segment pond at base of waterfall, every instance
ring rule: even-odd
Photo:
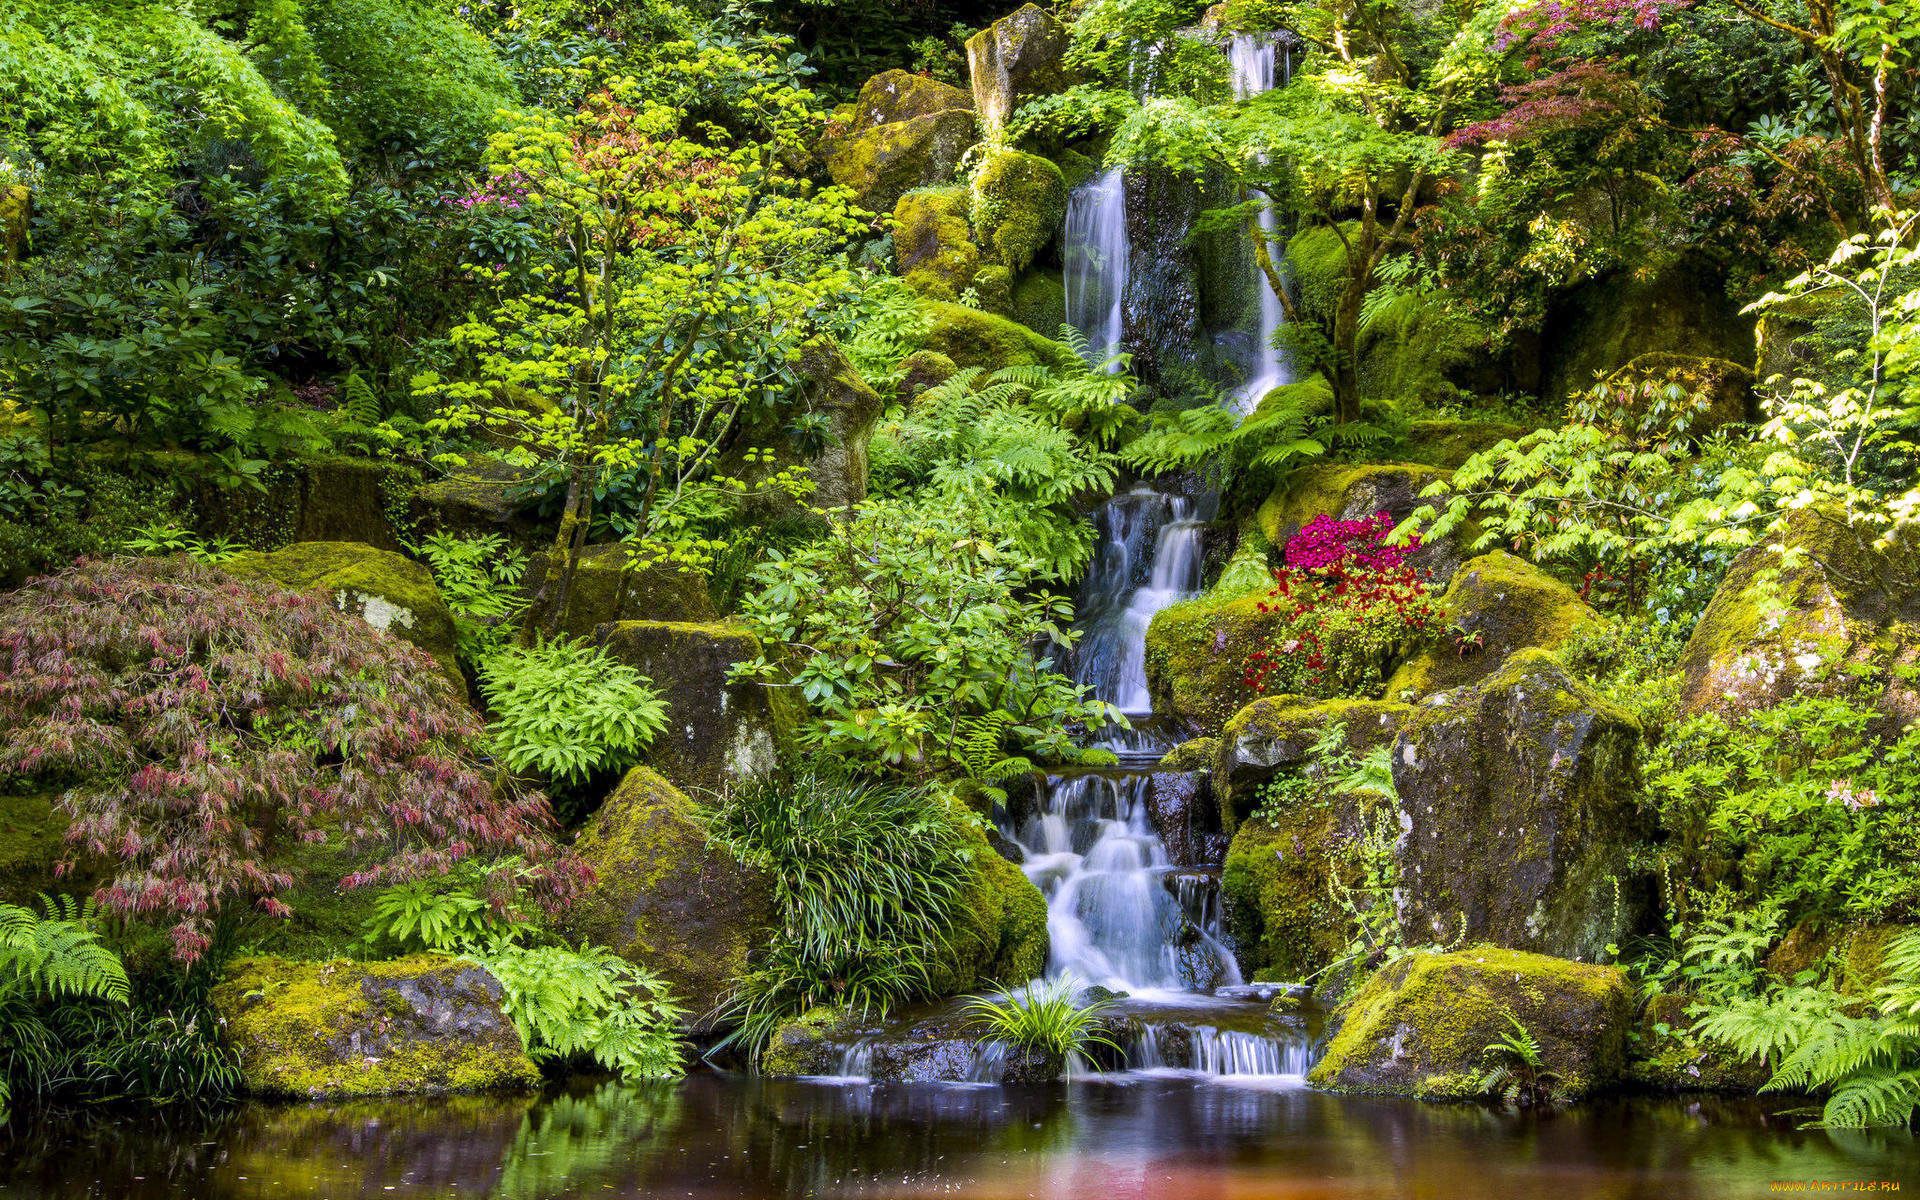
[[[460,1197],[529,1200],[580,1197],[716,1200],[961,1198],[965,1200],[1235,1200],[1517,1197],[1747,1200],[1787,1181],[1916,1180],[1910,1135],[1798,1130],[1784,1103],[1706,1098],[1604,1101],[1547,1116],[1134,1076],[1022,1088],[951,1085],[842,1086],[701,1073],[679,1083],[629,1087],[580,1083],[552,1094],[233,1108],[217,1114],[93,1112],[60,1120],[25,1118],[0,1128],[0,1196],[16,1200],[333,1200]]]

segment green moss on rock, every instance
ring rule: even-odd
[[[971,186],[971,215],[979,244],[991,259],[1017,274],[1028,267],[1057,234],[1065,215],[1066,185],[1060,168],[1047,159],[1007,149],[998,149],[988,152],[975,170]]]
[[[1064,62],[1072,40],[1068,30],[1058,19],[1035,5],[1028,4],[967,39],[966,47],[972,90],[983,130],[991,137],[999,134],[1015,111],[1028,99],[1064,90],[1074,81]]]
[[[1009,319],[955,304],[926,301],[920,307],[931,323],[921,348],[941,354],[962,368],[975,367],[990,371],[1009,366],[1045,365],[1058,368],[1071,365],[1076,357],[1071,349]]]
[[[1016,279],[1013,286],[1011,315],[1014,320],[1048,337],[1054,337],[1066,322],[1066,294],[1062,273],[1056,269],[1035,267],[1027,270]]]
[[[992,985],[1017,985],[1039,976],[1045,968],[1050,947],[1045,899],[1021,869],[994,851],[979,826],[956,814],[963,822],[971,855],[972,877],[958,905],[959,916],[948,931],[947,940],[928,964],[930,985],[935,995],[952,995]]]
[[[1414,421],[1410,426],[1407,435],[1396,448],[1396,454],[1406,462],[1452,471],[1464,464],[1468,459],[1504,441],[1517,440],[1530,432],[1527,427],[1506,422],[1446,419]]]
[[[1623,971],[1616,967],[1586,964],[1487,946],[1446,954],[1412,953],[1379,970],[1342,1010],[1340,1029],[1309,1076],[1310,1083],[1338,1091],[1405,1095],[1437,1100],[1469,1099],[1479,1094],[1478,1080],[1491,1063],[1484,1047],[1511,1031],[1506,1015],[1515,1016],[1541,1044],[1544,1066],[1557,1074],[1570,1095],[1585,1096],[1617,1084],[1624,1068],[1633,994]]]
[[[860,132],[883,125],[959,109],[970,109],[973,105],[972,93],[923,75],[897,69],[875,75],[864,84],[850,111],[845,116],[851,132]]]
[[[1342,725],[1348,749],[1357,756],[1392,742],[1413,710],[1408,705],[1374,700],[1337,698],[1324,700],[1285,695],[1258,698],[1241,709],[1227,722],[1219,738],[1212,773],[1223,816],[1230,826],[1235,814],[1252,811],[1260,786],[1286,770],[1309,765],[1313,745],[1330,725]]]
[[[73,879],[57,880],[53,866],[66,850],[67,818],[56,809],[58,793],[39,792],[22,795],[0,794],[0,903],[31,905],[38,893],[75,890]]]
[[[356,615],[378,630],[412,643],[431,655],[464,695],[466,687],[455,660],[454,620],[427,568],[398,554],[353,542],[297,542],[271,553],[246,552],[227,561],[222,568],[233,574],[268,578],[294,591],[326,593],[336,609]]]
[[[1446,621],[1480,640],[1477,644],[1442,641],[1402,664],[1388,682],[1385,695],[1398,699],[1416,699],[1476,682],[1491,675],[1515,653],[1525,648],[1558,649],[1582,626],[1601,619],[1571,588],[1528,562],[1503,551],[1496,551],[1463,564],[1439,602]]]
[[[900,396],[909,401],[922,393],[947,381],[961,369],[951,358],[936,351],[919,350],[908,356],[899,366],[902,377],[898,390]]]
[[[533,1086],[539,1078],[501,1004],[503,992],[497,980],[477,965],[438,955],[421,955],[385,963],[302,963],[272,957],[237,960],[209,997],[229,1039],[241,1056],[245,1091],[260,1097],[293,1098],[435,1094]]]
[[[1872,532],[1850,530],[1835,515],[1802,509],[1775,543],[1791,551],[1795,560],[1790,566],[1768,545],[1753,546],[1735,559],[1691,636],[1680,663],[1683,680],[1678,704],[1685,715],[1711,711],[1733,718],[1798,695],[1834,695],[1864,675],[1886,685],[1877,706],[1901,726],[1920,719],[1920,694],[1902,670],[1920,664],[1920,590],[1908,585],[1920,575],[1920,546],[1902,545],[1883,553],[1871,550]]]
[[[0,265],[10,265],[19,261],[25,252],[32,211],[32,190],[25,185],[15,184],[0,190]]]
[[[811,1009],[798,1018],[775,1029],[761,1053],[758,1069],[762,1074],[779,1077],[795,1077],[832,1074],[841,1050],[837,1039],[852,1033],[858,1023],[844,1010],[824,1006]]]
[[[1402,925],[1411,940],[1449,944],[1472,938],[1582,960],[1594,960],[1643,924],[1649,899],[1633,867],[1636,849],[1649,833],[1638,802],[1640,726],[1629,714],[1607,702],[1545,651],[1529,648],[1514,655],[1493,675],[1477,685],[1442,693],[1415,707],[1394,749],[1394,774],[1405,836],[1398,851]]]
[[[559,621],[559,630],[571,636],[592,637],[600,625],[625,621],[669,621],[706,622],[718,619],[709,593],[707,576],[701,571],[680,571],[670,564],[638,565],[641,557],[622,543],[584,547],[573,579],[566,608]],[[528,598],[544,576],[549,551],[532,556],[523,583]]]
[[[689,1011],[688,1022],[697,1031],[710,1030],[718,1021],[722,1005],[749,970],[756,952],[772,938],[777,919],[771,882],[764,873],[737,861],[724,849],[709,845],[705,820],[691,800],[651,768],[635,768],[581,830],[575,847],[597,875],[593,886],[566,915],[570,935],[607,948],[665,978]]]
[[[962,156],[975,140],[975,115],[966,109],[951,109],[884,124],[829,144],[826,163],[834,181],[853,190],[857,204],[876,213],[892,212],[901,196],[912,189],[942,184],[950,180]]]
[[[1261,611],[1266,593],[1262,590],[1227,595],[1218,589],[1204,596],[1167,607],[1154,616],[1145,639],[1145,672],[1155,712],[1173,718],[1190,737],[1217,734],[1233,715],[1258,697],[1245,681],[1245,663],[1249,653],[1265,643],[1269,634],[1281,627],[1281,617]]]
[[[1695,1001],[1693,996],[1669,993],[1652,997],[1629,1037],[1629,1056],[1624,1072],[1624,1081],[1637,1087],[1664,1092],[1706,1092],[1753,1093],[1766,1082],[1770,1074],[1762,1060],[1742,1060],[1722,1044],[1697,1040],[1690,1032],[1695,1021],[1685,1010]]]
[[[966,188],[954,186],[913,190],[902,196],[894,208],[894,247],[897,264],[907,283],[921,296],[935,301],[956,302],[969,287],[982,265],[981,249],[975,244],[969,214],[969,194]]]

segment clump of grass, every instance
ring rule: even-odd
[[[1037,981],[999,995],[969,996],[963,1009],[987,1038],[1064,1061],[1094,1045],[1102,1045],[1118,1051],[1122,1048],[1102,1031],[1098,1022],[1113,1005],[1109,1000],[1097,1000],[1082,1007],[1074,1003],[1075,988],[1068,982],[1043,983]]]

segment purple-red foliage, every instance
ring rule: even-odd
[[[237,580],[185,560],[145,559],[84,562],[0,598],[0,777],[23,774],[66,788],[58,804],[71,821],[63,874],[84,858],[113,864],[95,896],[103,908],[138,919],[172,921],[174,954],[191,962],[207,947],[210,922],[224,906],[241,902],[282,918],[291,911],[278,897],[296,885],[285,854],[300,843],[339,842],[371,855],[371,864],[340,883],[354,887],[440,873],[472,854],[518,854],[528,860],[535,899],[557,909],[592,879],[590,870],[552,840],[552,815],[543,797],[497,778],[476,748],[482,728],[463,699],[423,652],[331,607],[321,596],[291,594],[265,583]]]
[[[1522,142],[1550,134],[1606,125],[1652,112],[1652,103],[1637,81],[1600,62],[1579,62],[1544,77],[1503,89],[1502,100],[1508,109],[1497,117],[1465,127],[1447,139],[1449,147],[1477,145],[1492,140]]]
[[[1595,28],[1616,28],[1627,24],[1644,31],[1655,30],[1668,11],[1689,8],[1693,0],[1541,0],[1516,10],[1502,21],[1502,31],[1497,44],[1502,50],[1519,45],[1530,55],[1529,65],[1537,67],[1558,47],[1561,40],[1576,33]]]

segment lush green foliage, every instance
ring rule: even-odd
[[[670,989],[657,976],[601,947],[584,948],[497,946],[472,956],[503,984],[506,1010],[536,1061],[564,1061],[582,1056],[626,1079],[673,1077],[683,1072],[677,1026],[684,1012],[674,1001]]]
[[[132,917],[172,919],[175,953],[189,961],[207,948],[210,925],[235,902],[280,917],[296,878],[282,856],[300,844],[333,839],[379,851],[349,883],[395,880],[438,872],[475,853],[518,853],[543,866],[533,881],[555,903],[570,897],[585,872],[549,839],[551,818],[542,796],[499,786],[478,754],[479,724],[425,654],[331,608],[325,599],[229,579],[189,561],[152,559],[86,563],[0,600],[0,771],[61,787],[71,858],[101,861],[112,869],[95,894],[105,909]]]
[[[1067,981],[1046,982],[1034,981],[1007,993],[968,997],[963,1009],[987,1038],[1039,1053],[1063,1063],[1094,1045],[1122,1049],[1103,1029],[1100,1022],[1113,1006],[1112,1001],[1098,1000],[1083,1006],[1075,1004],[1075,987]]]
[[[1542,1049],[1537,1039],[1517,1017],[1509,1012],[1505,1014],[1509,1030],[1484,1048],[1484,1053],[1494,1060],[1480,1080],[1480,1090],[1506,1104],[1519,1107],[1536,1107],[1554,1104],[1562,1100],[1561,1077],[1545,1065]]]
[[[630,767],[666,723],[666,706],[644,675],[582,639],[555,637],[495,651],[479,663],[481,688],[494,715],[487,733],[501,761],[514,770],[534,773],[561,782],[579,781],[592,774]]]
[[[16,1081],[25,1078],[40,1091],[45,1091],[52,1042],[35,1002],[45,999],[98,998],[124,1007],[129,997],[128,979],[118,956],[100,942],[88,913],[75,906],[62,906],[43,895],[42,912],[0,903],[0,1118],[4,1118]]]
[[[772,880],[782,927],[764,962],[745,978],[734,1005],[747,1039],[758,1046],[781,1024],[820,1004],[844,1007],[865,1015],[882,1015],[900,1003],[925,996],[929,981],[928,960],[945,939],[971,871],[971,852],[952,813],[926,789],[858,780],[812,769],[789,781],[766,779],[737,786],[728,793],[714,817],[712,837],[746,863],[762,868]]]
[[[470,663],[480,663],[504,647],[514,631],[513,621],[524,605],[518,589],[527,562],[524,555],[511,548],[503,534],[461,536],[438,531],[414,549],[431,570],[442,597],[454,617],[461,656]]]
[[[802,734],[812,748],[856,762],[930,775],[963,758],[971,718],[1006,713],[1004,732],[1014,751],[1056,761],[1075,759],[1074,726],[1101,727],[1118,715],[1053,670],[1051,657],[1034,658],[1031,647],[1070,644],[1070,603],[1042,589],[1052,566],[1019,546],[997,526],[998,506],[963,491],[932,501],[871,500],[812,544],[773,553],[753,577],[762,589],[744,604],[742,618],[764,641],[786,653],[740,665],[740,673],[795,688],[814,714]]]

